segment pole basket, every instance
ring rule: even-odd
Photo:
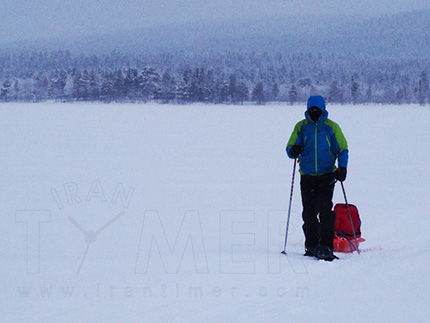
[[[334,210],[336,216],[334,242],[333,240],[334,248],[335,252],[351,253],[357,250],[360,243],[365,241],[365,239],[361,237],[361,220],[356,206],[352,204],[340,203],[335,205]],[[352,225],[348,212],[348,206],[352,221]],[[356,242],[354,236],[355,232]],[[352,230],[354,227],[354,233]]]

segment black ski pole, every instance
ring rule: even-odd
[[[349,205],[347,201],[347,199],[344,187],[343,182],[341,182],[341,185],[345,201],[345,202],[347,209],[348,214],[351,225],[352,230],[355,243],[355,246],[358,254],[360,254],[359,248],[358,247],[358,243],[356,235],[355,230],[353,223],[352,217],[350,212]]]
[[[286,250],[288,234],[290,218],[291,209],[293,193],[294,183],[295,174],[297,158],[295,158],[294,161],[293,171],[292,178],[291,188],[290,195],[289,206],[287,219],[286,230],[285,236],[284,249],[281,253],[287,255]]]

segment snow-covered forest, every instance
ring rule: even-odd
[[[109,54],[73,54],[69,51],[26,51],[0,55],[1,101],[42,101],[49,100],[72,101],[137,102],[158,101],[164,103],[188,103],[197,102],[238,104],[251,101],[261,104],[276,101],[293,103],[305,101],[308,96],[315,93],[323,94],[332,103],[387,103],[391,104],[414,103],[425,104],[429,102],[429,81],[430,59],[373,57],[348,54],[301,53],[293,54],[286,52],[228,51],[193,54],[182,51],[140,54],[113,52]]]

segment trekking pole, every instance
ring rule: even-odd
[[[296,168],[297,158],[295,158],[294,161],[293,171],[292,178],[291,188],[290,195],[289,206],[287,219],[286,230],[285,236],[284,249],[281,253],[286,255],[286,249],[288,234],[290,218],[291,209],[293,193],[294,184],[295,172]]]
[[[347,201],[347,199],[344,187],[343,182],[340,182],[341,184],[342,189],[348,214],[351,225],[352,230],[355,243],[355,246],[358,254],[360,254],[359,248],[358,247],[358,243],[356,235],[355,230],[353,223],[352,217],[350,212],[349,205]]]

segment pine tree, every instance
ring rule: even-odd
[[[67,72],[61,69],[62,70],[55,70],[51,76],[50,77],[50,84],[52,88],[52,95],[54,99],[64,99],[64,90],[66,85],[68,74],[67,76]]]
[[[235,74],[233,74],[230,76],[228,88],[229,87],[228,91],[230,96],[230,99],[233,104],[235,104],[240,101],[239,100],[237,90],[237,78]]]
[[[264,90],[264,86],[262,82],[261,81],[257,83],[252,92],[252,99],[254,102],[255,100],[257,104],[260,105],[264,104],[266,101],[265,93]]]
[[[328,95],[329,101],[335,103],[343,103],[343,93],[342,89],[338,86],[338,82],[337,81],[333,81],[330,87]]]
[[[351,100],[353,104],[357,104],[359,99],[359,85],[357,81],[356,82],[356,77],[352,76],[351,79]]]
[[[298,92],[296,86],[293,84],[290,88],[288,92],[288,102],[292,105],[297,102],[298,96]]]
[[[108,73],[104,73],[102,80],[102,82],[100,92],[100,98],[105,102],[111,102],[115,97],[115,91],[113,77],[112,73],[106,72]]]
[[[138,73],[137,69],[133,68],[126,68],[124,72],[124,90],[125,98],[128,100],[134,100],[138,99],[139,95],[139,84]]]
[[[73,97],[78,100],[86,100],[88,99],[89,87],[89,77],[88,72],[89,71],[85,70],[81,73],[82,72],[77,72],[74,77],[73,86]]]
[[[160,99],[162,103],[168,103],[173,100],[175,99],[175,86],[176,86],[174,78],[172,76],[169,71],[165,71],[162,75],[161,79],[160,92]]]
[[[216,85],[214,77],[214,74],[212,70],[208,70],[206,74],[206,75],[202,91],[203,91],[203,102],[208,103],[215,102],[216,89]]]
[[[216,99],[218,103],[225,103],[229,102],[230,92],[229,82],[226,81],[221,77],[218,82],[217,87],[217,99]]]
[[[93,70],[92,69],[89,73],[89,78],[88,91],[89,91],[88,95],[88,99],[92,101],[99,100],[100,96],[100,91],[96,72]]]
[[[368,103],[372,102],[373,96],[372,88],[370,84],[369,85],[366,91],[366,97],[365,101]]]
[[[181,78],[179,84],[177,84],[176,89],[176,96],[177,100],[181,103],[186,103],[191,101],[191,83],[192,73],[190,69],[184,69],[181,74]]]
[[[429,93],[429,84],[428,75],[426,71],[422,71],[421,76],[420,74],[420,79],[418,87],[418,100],[419,104],[424,105],[426,104],[428,95]]]
[[[125,99],[126,95],[126,91],[124,83],[124,75],[122,70],[121,69],[117,69],[113,74],[113,79],[114,91],[114,95],[113,99],[117,101],[121,101]]]
[[[240,81],[236,88],[236,97],[239,103],[240,102],[242,105],[244,102],[249,100],[249,89],[248,87],[245,83],[241,82]]]
[[[33,101],[37,102],[42,101],[47,99],[48,80],[46,74],[44,73],[38,73],[33,76],[32,95]]]
[[[20,85],[18,79],[15,79],[13,87],[14,92],[13,97],[13,99],[14,101],[18,101],[20,97]]]
[[[272,87],[271,94],[271,99],[272,101],[276,101],[279,95],[279,87],[277,83],[274,83]]]
[[[161,78],[154,68],[149,68],[149,67],[144,69],[141,75],[141,81],[140,86],[143,99],[145,102],[149,100],[156,99],[160,98],[160,84]]]
[[[191,78],[190,87],[190,96],[191,102],[203,102],[203,89],[205,81],[205,70],[202,68],[196,68],[193,73]]]
[[[1,89],[0,90],[0,100],[5,102],[9,101],[10,91],[11,86],[11,82],[7,80],[5,80],[2,85]]]

